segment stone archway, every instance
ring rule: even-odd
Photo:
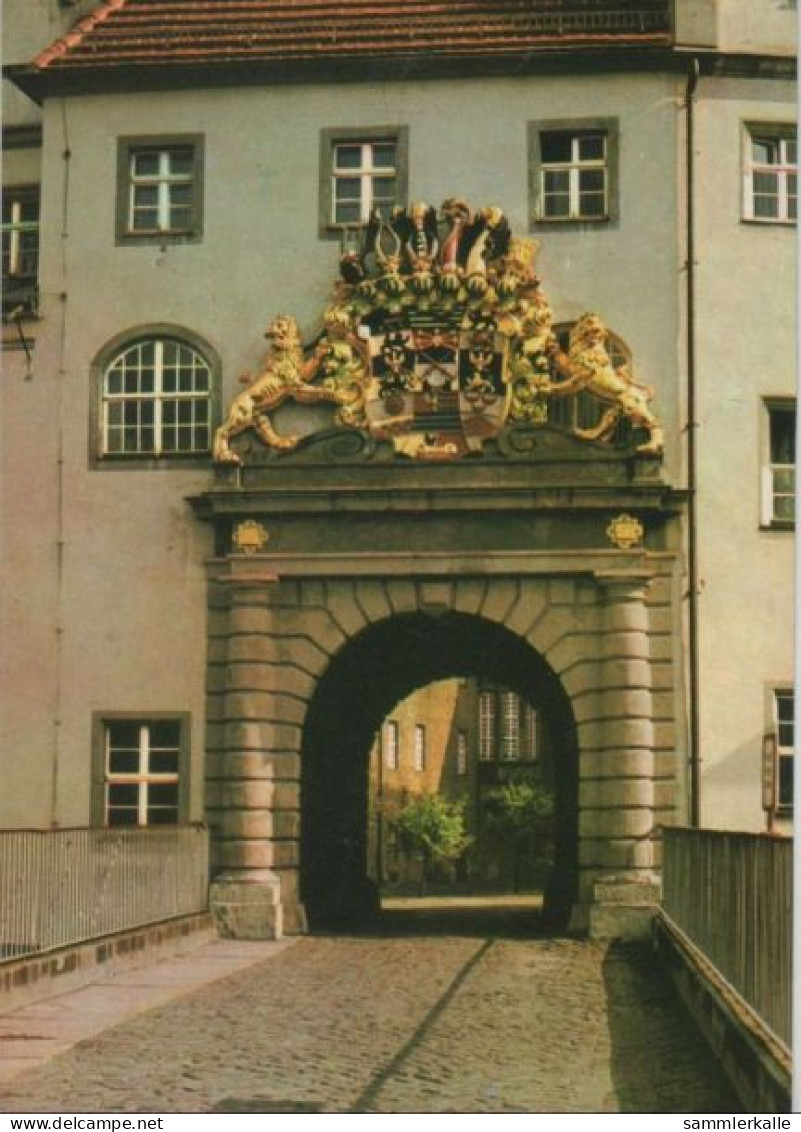
[[[525,641],[498,623],[462,613],[435,612],[396,615],[364,629],[335,656],[316,688],[306,717],[303,739],[301,790],[301,893],[311,926],[340,925],[372,909],[375,892],[366,875],[367,757],[376,730],[389,709],[416,688],[449,676],[473,676],[497,682],[539,705],[547,730],[557,749],[554,783],[558,810],[554,880],[547,895],[550,922],[561,921],[577,896],[578,749],[576,727],[568,696],[550,667]]]
[[[626,554],[625,570],[614,554],[580,552],[552,556],[511,552],[494,556],[359,556],[330,554],[313,562],[298,556],[230,556],[213,564],[209,658],[208,807],[216,848],[214,902],[225,931],[248,936],[305,930],[306,921],[300,877],[314,898],[324,852],[361,804],[359,775],[349,775],[334,808],[334,831],[328,840],[308,830],[322,819],[325,773],[315,776],[330,724],[336,741],[330,747],[356,759],[392,697],[466,661],[480,668],[495,649],[491,671],[520,686],[528,680],[548,681],[567,733],[573,727],[570,782],[563,786],[562,870],[574,930],[587,929],[599,882],[614,876],[617,889],[652,879],[655,862],[655,717],[652,643],[658,634],[648,594],[659,572],[643,553]],[[420,661],[411,667],[401,657],[414,632],[429,639]],[[383,650],[389,660],[372,696],[364,676],[375,670]],[[342,875],[357,877],[352,861]]]

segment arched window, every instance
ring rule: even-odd
[[[137,337],[113,352],[102,368],[99,419],[100,455],[104,458],[151,458],[201,455],[210,452],[212,434],[213,364],[193,345],[179,337],[164,334]]]

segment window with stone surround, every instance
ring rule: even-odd
[[[792,813],[794,798],[793,786],[794,774],[794,693],[792,689],[775,690],[773,695],[774,723],[776,738],[776,806],[778,813]]]
[[[769,224],[795,224],[797,217],[797,146],[795,125],[771,123],[755,124],[746,124],[744,137],[743,206],[744,219]]]
[[[116,237],[119,244],[130,244],[200,241],[203,233],[203,184],[204,140],[201,134],[149,137],[125,137],[118,139],[117,177]]]
[[[791,399],[771,399],[764,402],[764,419],[766,434],[763,439],[764,455],[762,474],[762,524],[767,527],[791,529],[795,526],[796,402]]]
[[[399,766],[399,726],[396,720],[388,720],[383,723],[381,735],[384,763],[385,767],[390,770],[397,770]]]
[[[500,756],[503,760],[511,761],[520,759],[520,700],[517,694],[509,690],[504,690],[500,693],[501,705],[501,713]]]
[[[426,759],[427,755],[426,746],[426,729],[424,724],[416,724],[414,728],[414,737],[413,764],[416,771],[421,772],[426,769]]]
[[[320,172],[320,233],[324,238],[333,237],[340,238],[346,229],[359,227],[367,222],[372,212],[377,211],[387,219],[395,206],[406,204],[408,191],[408,129],[403,126],[333,130],[328,129],[321,131]]]
[[[492,690],[486,689],[479,692],[479,759],[483,761],[492,760],[495,756],[497,724],[496,699],[495,694]]]
[[[585,223],[594,224],[616,220],[618,213],[618,125],[616,119],[553,120],[529,123],[530,213],[533,226]]]
[[[34,312],[36,305],[39,253],[40,192],[38,186],[8,186],[3,188],[2,201],[2,265],[3,313],[6,318],[16,314],[29,315]]]
[[[93,727],[94,767],[93,809],[95,823],[107,826],[141,826],[175,824],[186,820],[188,807],[189,715],[182,713],[147,715],[136,713],[108,713],[95,716]]]
[[[96,458],[99,466],[155,466],[207,458],[210,451],[214,424],[219,410],[219,362],[205,345],[169,328],[154,328],[118,338],[103,351],[95,367],[97,378],[96,426],[97,448]]]
[[[466,731],[460,730],[457,733],[456,760],[456,771],[458,776],[466,776],[468,772],[468,743]]]

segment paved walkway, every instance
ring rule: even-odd
[[[726,1113],[740,1108],[644,947],[531,937],[518,931],[508,917],[478,935],[469,921],[406,920],[396,911],[391,934],[315,937],[277,944],[215,943],[192,953],[0,1017],[0,1034],[8,1054],[0,1066],[0,1112],[353,1112],[411,1113],[661,1112]]]

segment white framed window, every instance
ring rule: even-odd
[[[797,152],[796,129],[795,125],[763,124],[748,124],[745,129],[744,150],[744,215],[746,219],[766,223],[795,223],[797,216]]]
[[[789,400],[765,401],[765,418],[767,434],[764,441],[766,458],[763,464],[762,481],[762,525],[792,527],[795,521],[796,409],[795,402]]]
[[[21,187],[8,187],[3,190],[2,211],[2,274],[4,280],[21,278],[35,282],[38,270],[39,236],[40,192],[38,185]]]
[[[343,141],[333,144],[332,165],[332,216],[335,225],[356,225],[365,223],[373,210],[388,218],[398,198],[397,161],[397,146],[394,138],[364,141]]]
[[[466,776],[468,771],[468,746],[467,735],[465,731],[459,730],[457,734],[456,759],[456,770],[458,776]]]
[[[517,694],[505,689],[501,694],[501,722],[500,755],[503,760],[511,761],[520,759],[520,701]]]
[[[185,456],[206,453],[210,450],[212,415],[212,370],[207,360],[189,343],[166,337],[149,337],[134,341],[119,351],[104,368],[102,378],[100,427],[102,457]]]
[[[794,794],[793,790],[794,768],[794,692],[790,690],[775,690],[774,695],[774,723],[776,738],[776,805],[779,812],[790,812],[793,808]]]
[[[479,760],[488,761],[494,759],[496,746],[496,731],[497,721],[495,692],[489,690],[484,690],[479,693]]]
[[[164,149],[134,150],[130,154],[128,227],[131,232],[168,232],[187,231],[191,228],[193,177],[193,153],[190,146]]]
[[[175,240],[192,242],[201,239],[203,218],[203,178],[204,140],[201,134],[152,137],[123,137],[118,140],[116,236],[119,244],[131,244]]]
[[[539,750],[538,739],[539,735],[538,722],[538,712],[529,704],[525,704],[523,708],[523,737],[521,745],[521,757],[528,761],[536,761],[539,756]]]
[[[399,766],[399,727],[397,721],[389,720],[384,722],[382,729],[382,740],[383,758],[385,767],[390,770],[397,770]]]
[[[409,129],[405,125],[322,129],[320,136],[320,237],[326,239],[342,239],[344,229],[360,227],[369,220],[371,212],[376,211],[387,219],[395,207],[406,204],[408,192],[408,169]]]
[[[102,721],[102,823],[109,826],[139,826],[177,823],[181,818],[182,788],[182,772],[186,762],[186,723],[181,717],[149,719],[121,717]]]
[[[619,161],[620,139],[619,121],[615,118],[599,117],[593,118],[541,120],[528,123],[528,131],[530,219],[533,226],[553,224],[617,222],[619,215]]]
[[[413,764],[416,771],[421,772],[425,770],[426,766],[426,729],[424,724],[415,724],[414,731],[414,743],[413,756],[414,760]]]

